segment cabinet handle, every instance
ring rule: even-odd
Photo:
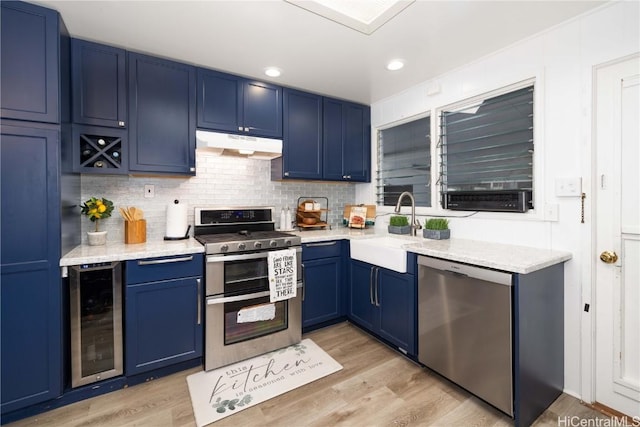
[[[337,241],[333,241],[329,242],[313,243],[306,244],[306,247],[316,247],[333,246],[337,244]]]
[[[305,288],[306,290],[305,281],[305,266],[303,262],[301,265],[302,270],[302,274],[301,293],[301,301],[304,302],[305,298]]]
[[[378,286],[379,288],[379,267],[375,267],[376,272],[375,273],[374,283],[375,293],[375,304],[378,308],[380,306],[379,295]]]
[[[153,265],[171,263],[190,261],[194,260],[193,259],[193,256],[189,256],[185,257],[175,258],[165,259],[161,259],[145,261],[146,260],[139,260],[138,263],[139,266],[149,265]]]
[[[125,122],[123,121],[119,121],[118,124],[119,127],[125,127]]]
[[[289,172],[284,172],[284,174],[282,175],[286,176],[284,177],[289,176]]]
[[[243,127],[239,126],[238,129],[239,131],[243,131]]]
[[[201,309],[202,304],[201,297],[201,280],[199,277],[197,280],[196,278],[197,286],[197,324],[200,325],[201,323],[201,313],[202,307]]]
[[[245,132],[249,132],[250,130],[250,128],[249,127],[245,127],[244,130]]]
[[[374,271],[375,267],[371,267],[370,274],[370,303],[371,305],[375,305],[374,299],[373,282]]]

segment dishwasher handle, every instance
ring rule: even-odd
[[[418,256],[418,265],[430,268],[452,274],[458,277],[466,277],[495,283],[507,286],[512,286],[512,274],[506,272],[491,270],[486,268],[468,265],[441,259],[423,256]]]

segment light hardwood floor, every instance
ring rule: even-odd
[[[342,323],[304,335],[313,340],[343,366],[343,370],[218,421],[213,425],[217,427],[230,426],[288,426],[505,426],[513,425],[509,418],[456,386],[398,354],[349,323]],[[91,427],[96,426],[172,426],[196,426],[185,377],[200,370],[196,368],[67,406],[40,415],[12,423],[10,427],[39,426]],[[581,404],[577,399],[564,394],[534,423],[534,426],[558,426],[558,417],[578,417],[582,419],[606,418],[605,416]]]

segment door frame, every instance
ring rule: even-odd
[[[582,157],[585,173],[583,191],[586,195],[585,201],[585,223],[590,225],[583,229],[581,238],[582,242],[581,259],[584,266],[581,276],[582,290],[581,342],[580,397],[582,401],[588,404],[595,404],[596,388],[596,330],[595,307],[596,302],[597,232],[597,146],[598,142],[597,135],[598,118],[596,112],[597,75],[599,70],[624,62],[635,59],[640,61],[640,52],[591,66],[590,102],[591,110],[590,144],[587,144]],[[589,311],[585,311],[588,303]]]

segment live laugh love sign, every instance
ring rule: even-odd
[[[243,410],[301,386],[341,370],[342,366],[333,359],[310,339],[304,339],[300,343],[241,362],[230,365],[208,372],[201,372],[191,375],[187,379],[197,425],[201,427]]]

